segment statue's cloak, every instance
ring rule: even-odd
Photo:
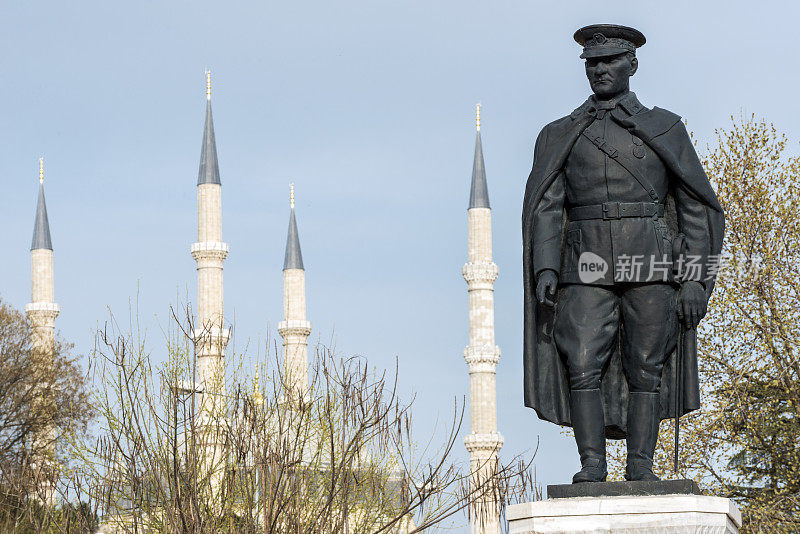
[[[535,293],[536,283],[532,255],[533,241],[534,210],[551,183],[563,169],[566,160],[577,138],[593,120],[589,100],[570,115],[547,125],[538,136],[535,147],[533,167],[527,182],[522,215],[524,306],[524,404],[535,410],[540,418],[561,425],[571,426],[568,373],[564,361],[558,352],[552,335],[554,314],[553,308],[538,304]],[[704,171],[688,134],[678,115],[658,107],[626,117],[613,115],[624,127],[644,141],[661,159],[669,171],[671,191],[678,182],[705,207],[710,246],[708,256],[717,257],[721,253],[724,227],[723,210]],[[621,363],[619,343],[601,380],[607,438],[622,438],[626,437],[627,421],[628,386]],[[683,351],[681,401],[678,411],[681,416],[700,407],[699,383],[696,351]],[[675,417],[675,375],[678,351],[676,346],[669,355],[664,366],[660,388],[660,418]],[[674,194],[667,198],[665,217],[675,236],[676,226]],[[704,281],[708,298],[713,290],[714,280]],[[564,213],[565,227],[568,221]]]

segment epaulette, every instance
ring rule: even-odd
[[[591,102],[587,99],[583,104],[574,110],[569,116],[573,120],[575,120],[587,110],[591,106]]]

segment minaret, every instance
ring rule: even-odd
[[[31,302],[24,308],[32,327],[33,353],[39,364],[46,370],[52,371],[55,350],[54,331],[54,322],[59,313],[59,307],[54,301],[54,279],[53,252],[43,184],[44,180],[43,158],[39,158],[39,190],[31,248]],[[54,497],[53,488],[48,484],[41,484],[39,490],[44,493],[43,501],[51,505]],[[37,438],[47,443],[52,439],[52,429]],[[42,399],[46,410],[48,400]]]
[[[197,379],[201,388],[210,395],[205,395],[204,406],[215,405],[221,407],[225,388],[225,348],[229,338],[229,331],[223,324],[223,261],[228,254],[229,246],[221,240],[221,187],[211,107],[211,86],[210,71],[207,71],[206,90],[207,101],[205,123],[198,179],[198,241],[191,246],[191,253],[197,264],[197,314],[194,335],[197,348]]]
[[[198,242],[191,244],[191,253],[197,264],[197,314],[193,333],[196,356],[197,384],[202,392],[198,416],[198,427],[204,450],[201,463],[204,473],[209,476],[209,498],[217,502],[222,496],[223,482],[225,471],[225,447],[221,430],[226,412],[225,391],[225,350],[229,337],[229,330],[223,326],[223,261],[227,256],[229,249],[228,244],[222,242],[221,227],[221,185],[212,117],[210,71],[206,71],[206,90],[207,101],[205,123],[198,178]]]
[[[278,332],[283,337],[284,357],[284,371],[288,383],[303,393],[307,392],[308,386],[308,372],[307,339],[311,331],[311,324],[306,318],[306,306],[305,275],[294,208],[294,187],[291,183],[290,190],[290,215],[283,270],[283,319],[278,325]]]
[[[496,366],[500,357],[500,349],[495,345],[494,322],[493,286],[498,274],[497,266],[492,260],[491,214],[480,133],[480,103],[476,107],[476,140],[468,215],[468,261],[461,271],[468,285],[469,301],[469,345],[464,351],[464,357],[469,367],[470,383],[470,433],[463,439],[469,454],[473,476],[473,487],[492,477],[497,465],[497,454],[503,443],[503,438],[497,431],[496,386]],[[481,502],[477,503],[471,515],[471,533],[476,534],[498,534],[500,530],[497,506],[494,501],[494,491],[489,491]]]
[[[54,322],[59,313],[59,307],[54,301],[54,281],[53,252],[43,184],[44,178],[43,158],[39,158],[39,180],[40,184],[31,249],[31,273],[32,277],[31,292],[31,302],[26,307],[26,313],[32,324],[34,335],[34,346],[39,354],[47,354],[51,355],[54,348]]]

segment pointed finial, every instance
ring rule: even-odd
[[[206,86],[207,100],[209,100],[210,102],[211,96],[211,73],[210,69],[206,69]]]
[[[40,184],[43,184],[44,178],[43,157],[39,157],[39,178]]]
[[[480,132],[480,112],[481,104],[480,102],[476,104],[476,130]]]
[[[294,185],[292,182],[290,185],[290,205],[291,209],[294,209],[295,205],[294,192]]]

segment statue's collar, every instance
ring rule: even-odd
[[[594,115],[598,110],[612,110],[618,107],[623,109],[629,115],[634,115],[647,110],[639,101],[634,92],[628,91],[623,94],[616,97],[608,101],[598,101],[595,95],[591,95],[581,106],[574,110],[570,116],[574,119],[585,113],[590,113]]]

